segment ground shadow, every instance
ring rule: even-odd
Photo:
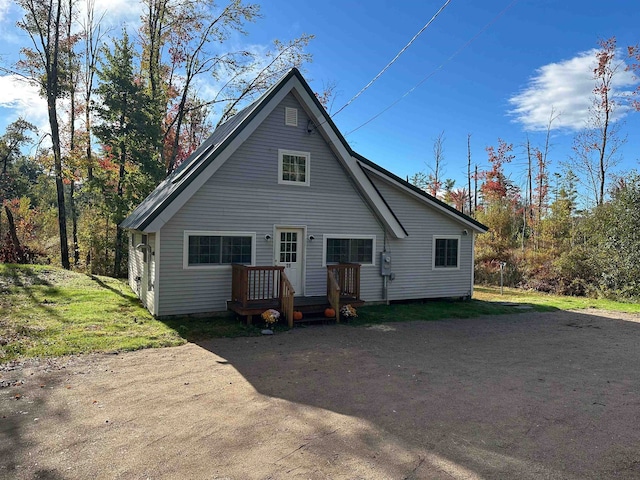
[[[46,296],[48,295],[53,297],[57,296],[60,292],[46,276],[46,272],[38,271],[24,265],[16,266],[7,263],[5,270],[9,274],[4,276],[4,282],[0,281],[0,293],[5,289],[12,286],[18,287],[26,294],[33,306],[46,312],[53,317],[60,318],[56,310],[48,306],[46,297],[43,301],[38,299],[34,290],[34,286],[46,288],[41,292]]]
[[[138,305],[142,306],[142,302],[139,298],[129,295],[125,294],[125,293],[118,289],[114,288],[103,281],[95,275],[89,274],[88,277],[93,281],[97,283],[100,287],[108,290],[118,295],[125,300],[132,304]]]
[[[67,420],[69,415],[66,410],[58,409],[52,409],[47,403],[49,392],[54,388],[59,388],[61,381],[59,375],[45,374],[44,369],[25,375],[21,367],[12,370],[5,365],[1,376],[4,380],[0,393],[0,478],[25,478],[25,472],[34,472],[27,474],[29,478],[38,479],[61,480],[65,477],[59,471],[38,466],[39,459],[30,455],[29,451],[33,446],[28,437],[30,432],[37,427],[37,422],[47,417],[55,417],[60,424],[64,424]],[[38,359],[26,363],[39,364]]]
[[[268,338],[244,339],[219,339],[197,343],[230,363],[259,393],[365,420],[414,449],[432,453],[484,478],[583,478],[640,477],[640,465],[635,457],[640,448],[637,408],[640,403],[640,323],[621,321],[590,312],[532,313],[443,321],[384,324],[355,328],[343,326],[309,327]]]

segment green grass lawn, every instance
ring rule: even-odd
[[[93,352],[123,351],[154,347],[172,346],[208,338],[259,335],[261,326],[247,326],[231,316],[201,317],[177,317],[162,321],[153,318],[136,297],[124,280],[71,272],[56,267],[35,265],[23,266],[0,264],[0,363],[22,358],[65,355]],[[425,321],[522,312],[521,306],[529,306],[531,311],[548,311],[562,309],[596,308],[624,312],[640,312],[640,305],[593,299],[556,296],[505,288],[503,296],[497,287],[476,287],[473,301],[449,301],[443,300],[401,304],[364,306],[358,310],[358,317],[350,321],[348,325],[356,326],[387,322],[419,320]],[[286,325],[277,327],[286,331]]]
[[[165,321],[155,320],[141,304],[124,280],[107,277],[86,275],[48,266],[33,265],[23,266],[0,264],[0,363],[22,358],[45,356],[57,356],[82,353],[134,350],[144,348],[180,345],[187,341],[220,336],[234,336],[256,334],[260,331],[254,327],[247,327],[234,319],[226,317],[202,318],[175,318]]]
[[[501,295],[499,287],[475,286],[473,299],[469,301],[439,300],[400,304],[363,306],[358,311],[358,317],[350,321],[350,325],[358,325],[386,322],[420,320],[439,320],[451,318],[471,318],[483,315],[497,315],[511,313],[521,313],[525,311],[546,311],[594,308],[606,310],[633,313],[640,313],[640,304],[623,303],[604,299],[597,299],[551,295],[508,288]]]
[[[500,287],[475,286],[473,298],[479,301],[490,303],[508,302],[531,305],[535,310],[554,309],[566,310],[591,308],[632,313],[640,313],[640,303],[627,303],[604,299],[598,299],[582,297],[576,297],[553,295],[511,288],[504,288],[504,293],[500,294]]]

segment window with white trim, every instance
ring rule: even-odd
[[[365,265],[374,265],[375,236],[335,236],[325,236],[324,241],[324,264],[347,263],[357,263]]]
[[[279,156],[278,183],[283,184],[302,185],[309,186],[310,162],[310,153],[286,150],[279,149],[278,152]]]
[[[255,250],[255,234],[250,234],[226,232],[185,232],[185,246],[184,267],[195,267],[229,265],[234,263],[245,264],[252,264]]]
[[[453,268],[451,269],[459,268],[459,250],[460,236],[442,236],[440,237],[434,237],[433,242],[434,242],[433,249],[433,266],[435,269],[446,268]]]

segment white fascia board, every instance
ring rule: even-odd
[[[242,129],[228,146],[221,152],[217,155],[216,159],[207,166],[204,171],[191,180],[191,182],[147,227],[144,231],[151,232],[159,231],[184,205],[216,172],[249,137],[291,90],[290,82],[297,81],[295,77],[287,82],[267,104],[263,106],[260,112]]]
[[[377,170],[362,162],[358,162],[362,167],[367,170],[386,181],[392,184],[421,201],[441,212],[464,225],[479,233],[486,233],[486,230],[479,228],[478,226],[462,217],[455,214],[436,202],[434,202],[393,179],[385,175]]]
[[[406,238],[407,236],[402,226],[395,217],[390,209],[386,204],[370,181],[359,167],[357,160],[351,155],[329,123],[326,121],[322,112],[315,104],[298,80],[294,78],[295,82],[295,92],[300,101],[306,108],[307,113],[311,116],[317,129],[321,130],[335,154],[341,159],[343,163],[362,190],[364,194],[369,201],[371,206],[390,232],[397,238]]]

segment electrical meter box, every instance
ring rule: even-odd
[[[382,276],[387,276],[391,275],[391,257],[390,253],[386,252],[382,252],[381,255],[380,259],[381,273]]]

